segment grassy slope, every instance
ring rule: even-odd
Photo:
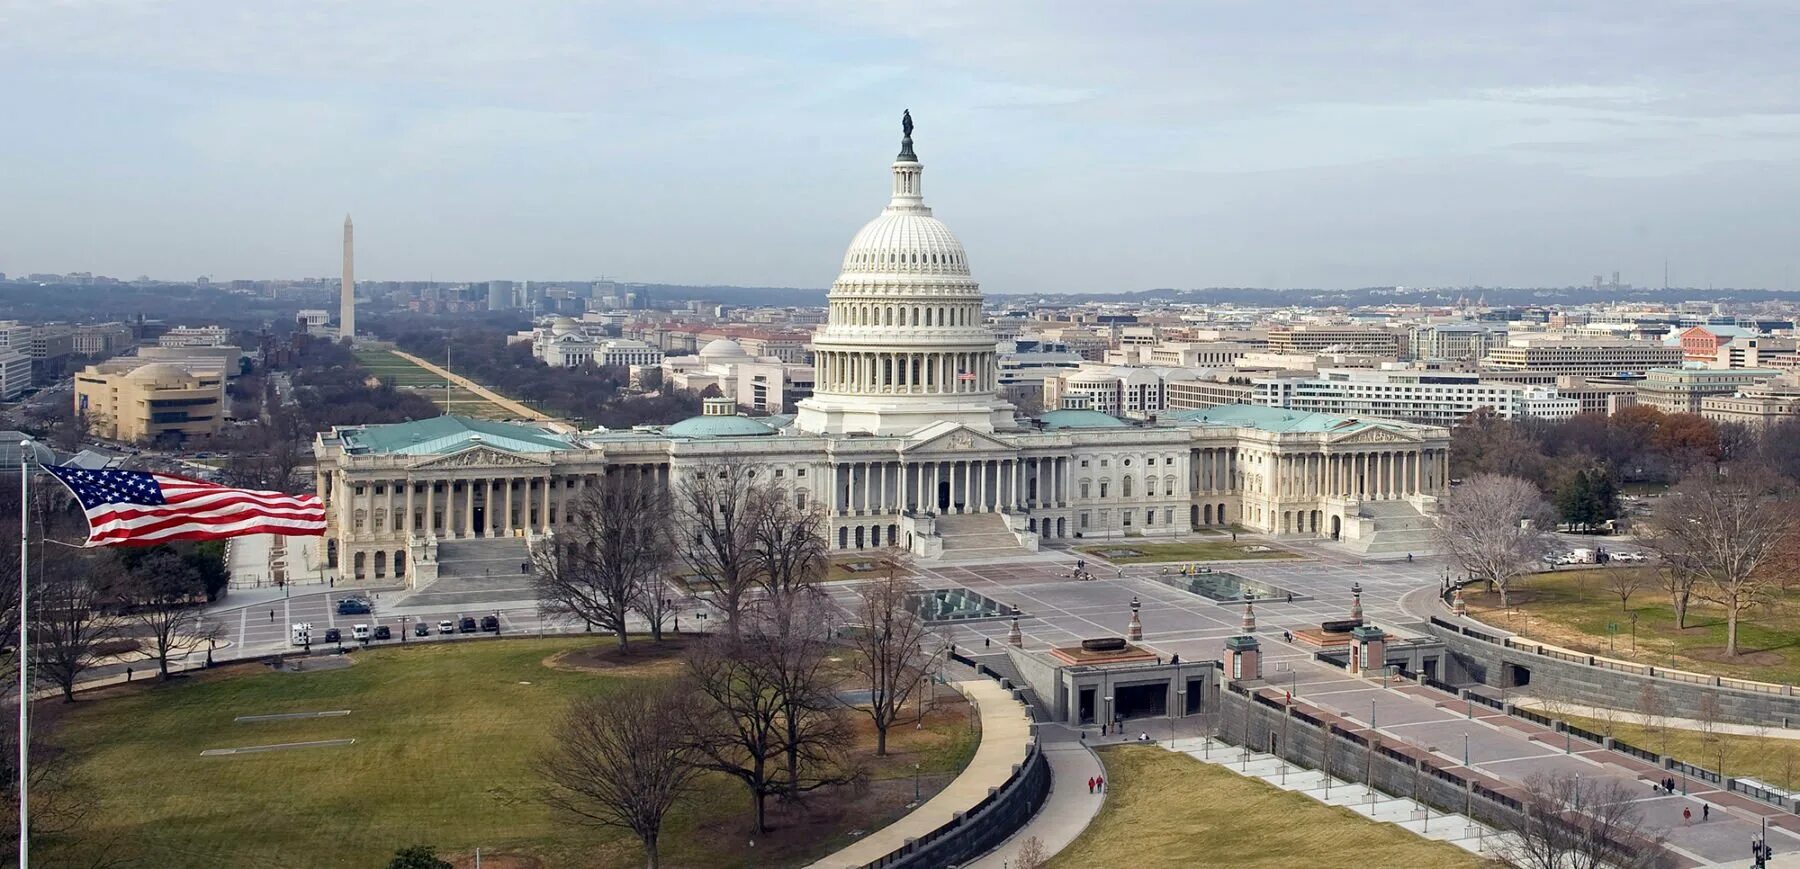
[[[444,853],[483,849],[533,852],[552,866],[641,866],[636,841],[559,821],[530,797],[539,781],[529,768],[564,702],[580,693],[628,690],[635,681],[674,671],[672,662],[603,673],[548,669],[542,662],[549,656],[593,641],[566,639],[434,644],[359,653],[355,667],[327,672],[280,674],[253,667],[214,672],[166,686],[121,688],[69,708],[44,709],[63,718],[58,739],[78,757],[80,771],[102,801],[79,841],[45,842],[47,860],[69,866],[111,842],[114,856],[136,857],[146,865],[329,867],[379,865],[397,846],[428,842]],[[664,857],[673,866],[748,866],[736,836],[720,837],[719,828],[736,830],[748,803],[737,783],[713,777],[665,830]],[[976,741],[957,706],[922,732],[908,731],[894,748],[913,752],[894,762],[922,761],[926,774],[956,771],[968,762]],[[355,737],[354,747],[303,749],[237,757],[200,758],[203,749]],[[348,718],[235,725],[234,715],[350,709]],[[875,778],[900,777],[893,770],[875,769]]]
[[[1591,731],[1611,736],[1647,750],[1668,755],[1692,764],[1715,770],[1721,766],[1721,750],[1726,775],[1737,777],[1746,776],[1791,790],[1800,784],[1800,741],[1778,738],[1725,734],[1710,738],[1701,732],[1671,728],[1650,728],[1633,722],[1613,722],[1573,715],[1557,714],[1559,718]]]
[[[1672,605],[1654,578],[1654,568],[1637,568],[1644,576],[1644,585],[1629,598],[1630,610],[1638,614],[1635,655],[1632,651],[1630,617],[1607,587],[1602,569],[1556,571],[1527,577],[1516,586],[1516,612],[1500,611],[1496,595],[1481,593],[1468,596],[1472,616],[1534,638],[1587,652],[1657,665],[1774,682],[1800,682],[1800,611],[1790,604],[1800,603],[1800,593],[1791,593],[1775,608],[1746,614],[1740,626],[1740,647],[1751,656],[1734,661],[1722,660],[1726,624],[1721,610],[1696,600],[1691,606],[1686,631],[1676,631]],[[1609,640],[1607,624],[1618,624],[1618,633]]]
[[[1478,867],[1489,865],[1454,846],[1425,840],[1394,826],[1370,821],[1344,808],[1334,807],[1160,748],[1141,746],[1117,746],[1101,750],[1109,791],[1103,810],[1077,840],[1049,864],[1054,869],[1123,865],[1141,869],[1214,865],[1239,867],[1382,866]]]

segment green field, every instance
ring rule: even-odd
[[[592,638],[418,644],[359,652],[348,669],[291,673],[250,665],[217,670],[171,683],[110,688],[73,706],[42,703],[39,715],[57,719],[55,740],[77,760],[76,772],[98,801],[77,837],[45,837],[40,847],[47,865],[94,865],[101,853],[139,865],[197,866],[375,867],[397,848],[414,843],[434,844],[443,854],[515,854],[538,860],[517,865],[615,867],[643,865],[637,843],[624,834],[581,827],[556,817],[533,797],[540,781],[531,768],[564,704],[577,695],[618,691],[677,672],[678,662],[665,660],[599,670],[545,666],[550,656],[595,646]],[[748,799],[739,783],[719,777],[703,778],[701,793],[671,819],[663,840],[666,866],[795,865],[845,843],[850,825],[884,824],[911,795],[913,762],[922,764],[927,789],[934,790],[965,765],[979,738],[969,730],[965,703],[953,702],[926,718],[926,728],[897,727],[892,756],[870,766],[872,785],[855,793],[821,792],[812,810],[855,804],[864,816],[786,823],[771,801],[773,830],[752,858],[742,848],[749,821]],[[199,757],[204,750],[344,738],[356,744],[224,757]],[[235,715],[351,709],[341,718],[238,724]]]
[[[1240,867],[1318,867],[1348,865],[1376,867],[1474,867],[1493,866],[1452,845],[1428,841],[1395,826],[1369,820],[1345,808],[1329,806],[1184,755],[1149,746],[1115,746],[1100,750],[1108,791],[1103,808],[1079,838],[1048,864],[1055,869],[1126,865],[1139,869],[1212,865]]]
[[[425,396],[449,413],[485,419],[509,419],[517,416],[461,386],[447,386],[445,379],[386,349],[371,347],[357,347],[354,353],[359,362],[375,376],[393,383],[396,387],[413,391]]]
[[[1116,564],[1154,563],[1223,560],[1262,560],[1296,558],[1294,553],[1274,547],[1266,552],[1248,552],[1245,547],[1269,545],[1256,540],[1230,541],[1191,541],[1167,543],[1150,543],[1127,539],[1115,543],[1087,545],[1076,547],[1077,551],[1096,556]],[[1131,555],[1117,554],[1129,549],[1137,554]]]
[[[1742,614],[1739,658],[1724,658],[1725,622],[1722,610],[1696,599],[1691,603],[1685,630],[1676,630],[1672,602],[1657,582],[1655,567],[1562,570],[1530,575],[1515,582],[1511,596],[1515,605],[1511,611],[1499,609],[1498,595],[1483,592],[1465,593],[1471,615],[1485,622],[1512,630],[1531,638],[1585,652],[1661,666],[1774,682],[1800,682],[1800,588],[1779,595],[1775,605]],[[1643,586],[1630,597],[1628,610],[1621,608],[1620,599],[1609,590],[1605,577],[1608,570],[1635,571],[1643,577]],[[1630,613],[1638,614],[1634,639]]]

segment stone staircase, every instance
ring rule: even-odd
[[[1346,547],[1361,554],[1381,556],[1413,554],[1422,555],[1435,553],[1438,547],[1435,521],[1419,512],[1409,501],[1365,501],[1359,505],[1358,516],[1373,524],[1373,531],[1357,539],[1345,541]]]
[[[964,560],[1025,555],[1031,552],[1019,542],[1018,535],[1010,529],[1004,516],[997,513],[976,513],[978,514],[947,515],[936,518],[935,529],[942,542],[942,560]]]
[[[524,537],[439,540],[437,547],[438,579],[397,601],[395,606],[456,606],[486,601],[534,599],[536,595],[533,572],[520,569],[531,561],[530,550]]]

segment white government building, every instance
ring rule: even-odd
[[[508,555],[471,555],[473,540],[514,547],[557,528],[573,498],[608,472],[649,473],[670,484],[722,463],[752,463],[803,503],[826,510],[831,543],[841,551],[900,545],[923,558],[995,556],[1037,549],[1039,542],[1169,535],[1233,524],[1261,533],[1341,539],[1362,550],[1424,550],[1424,518],[1446,483],[1449,432],[1442,427],[1242,405],[1173,412],[1133,423],[1076,405],[1025,418],[997,395],[996,338],[984,323],[983,300],[961,243],[926,205],[908,123],[886,208],[854,236],[828,298],[828,319],[812,340],[817,372],[814,392],[792,416],[742,417],[731,398],[708,399],[703,415],[667,426],[573,432],[545,424],[499,423],[450,416],[393,425],[341,426],[316,437],[317,485],[329,508],[328,559],[345,579],[429,578],[458,557],[506,564]]]

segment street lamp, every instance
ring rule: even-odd
[[[916,807],[921,801],[919,776],[920,768],[920,763],[914,762],[914,775],[915,793],[913,803]]]
[[[1469,741],[1469,733],[1465,731],[1463,734],[1464,747],[1463,758],[1463,766],[1468,769],[1470,760]]]

